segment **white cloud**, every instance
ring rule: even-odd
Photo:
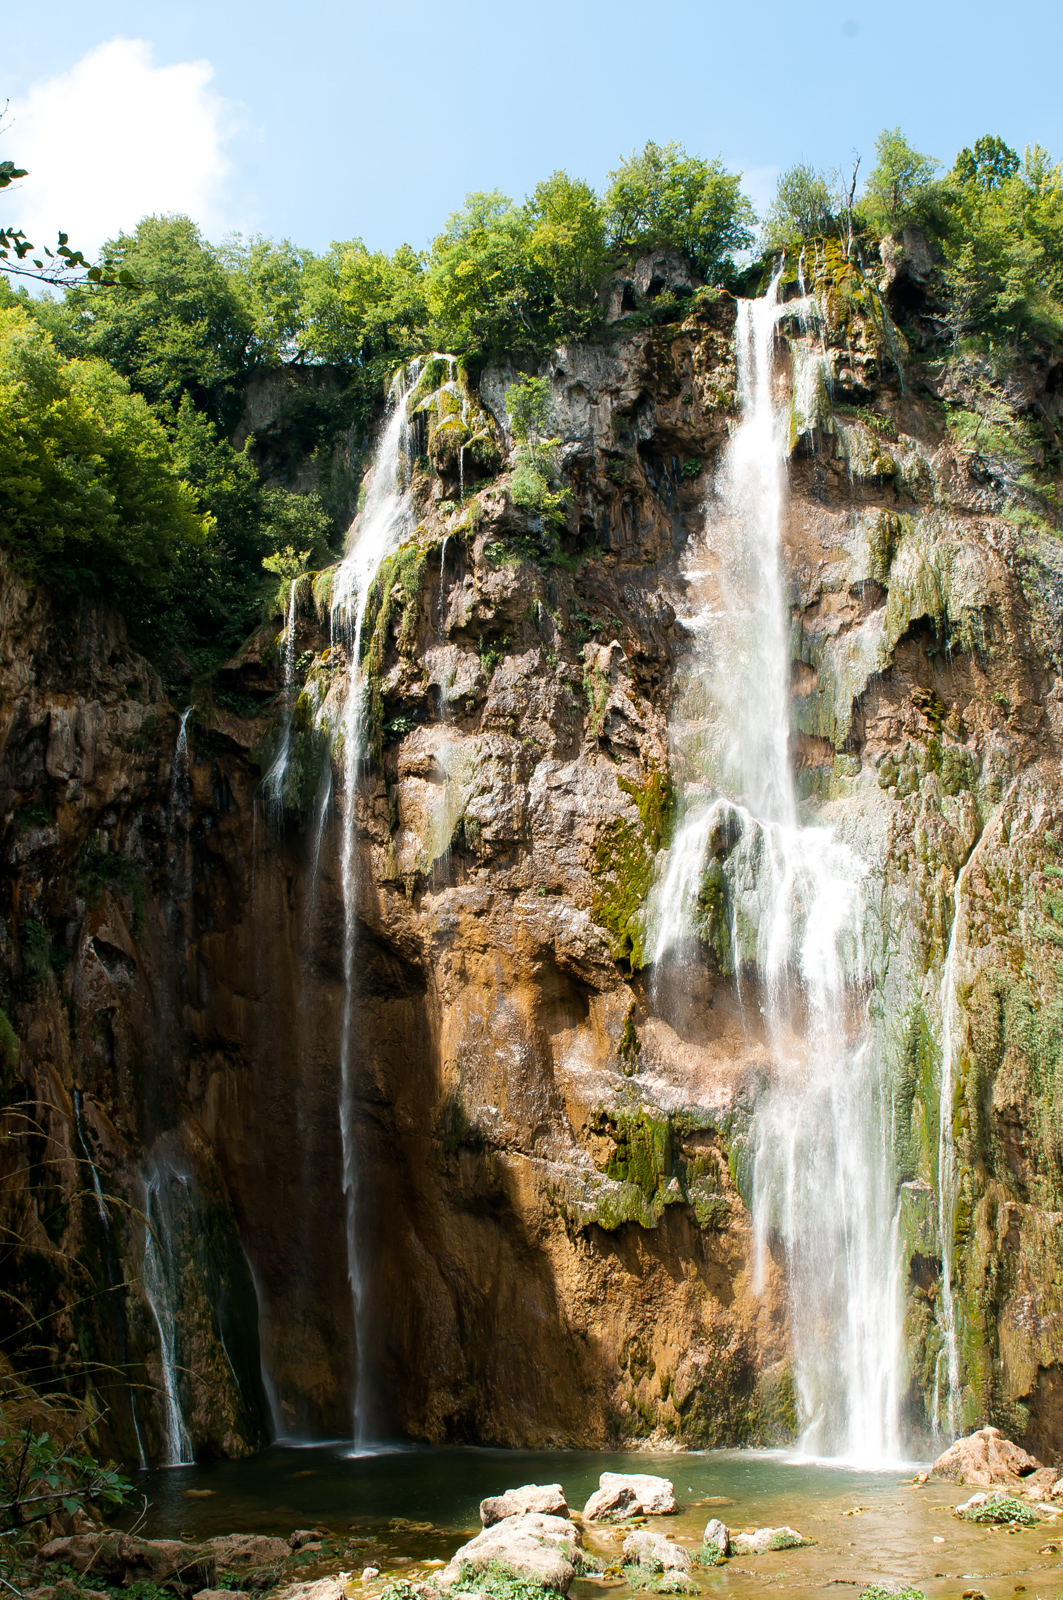
[[[4,215],[38,244],[53,245],[59,228],[68,233],[72,245],[91,256],[120,229],[130,229],[148,212],[184,212],[211,233],[225,231],[219,205],[229,165],[222,148],[235,126],[232,106],[208,89],[214,70],[206,60],[155,67],[150,42],[118,38],[91,50],[67,72],[32,84],[24,96],[13,102],[2,154],[29,172],[16,191],[8,191]]]

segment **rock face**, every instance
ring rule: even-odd
[[[635,1515],[663,1515],[677,1512],[678,1506],[671,1481],[657,1476],[641,1474],[622,1475],[604,1471],[600,1477],[598,1491],[591,1495],[584,1508],[583,1515],[587,1521],[609,1521]]]
[[[487,1528],[509,1517],[522,1515],[530,1512],[567,1519],[569,1512],[564,1492],[560,1484],[547,1485],[528,1485],[508,1491],[501,1495],[484,1499],[480,1505],[480,1516],[483,1526]]]
[[[411,540],[382,568],[365,617],[368,758],[350,785],[315,718],[338,724],[351,661],[328,616],[329,573],[298,584],[287,724],[276,618],[183,711],[106,610],[28,587],[0,561],[0,845],[4,856],[0,1060],[5,1095],[36,1127],[0,1149],[0,1223],[20,1240],[13,1265],[57,1381],[98,1362],[114,1449],[128,1458],[247,1453],[275,1431],[345,1433],[351,1425],[353,1335],[343,1181],[345,1137],[357,1141],[359,1254],[371,1313],[361,1333],[378,1424],[422,1439],[539,1447],[770,1442],[796,1425],[785,1259],[773,1240],[755,1290],[749,1154],[756,1105],[777,1072],[754,971],[736,971],[721,935],[720,872],[733,843],[722,830],[698,888],[700,920],[680,994],[658,992],[646,901],[670,840],[674,716],[690,646],[681,555],[700,534],[736,403],[732,300],[705,294],[664,259],[642,264],[627,286],[640,303],[674,298],[675,323],[632,328],[620,291],[609,336],[544,360],[567,502],[556,525],[514,500],[507,392],[516,368],[488,366],[468,404],[483,438],[479,468],[429,427],[416,466]],[[872,919],[859,988],[885,1061],[901,1205],[912,1423],[925,1428],[943,1358],[938,1129],[955,1135],[954,1293],[964,1426],[991,1419],[1043,1457],[1063,1446],[1059,993],[1063,568],[1057,539],[1012,458],[941,419],[974,411],[994,374],[958,358],[938,384],[879,314],[833,301],[824,333],[824,381],[802,385],[813,347],[796,314],[780,315],[777,384],[794,397],[784,551],[791,645],[791,751],[804,804],[866,860]],[[1015,415],[1054,427],[1063,380],[1033,364],[1007,379]],[[913,236],[883,264],[882,294],[915,294],[926,268]],[[954,1116],[940,1117],[943,975],[951,950]],[[268,807],[260,783],[289,728],[286,786]],[[282,446],[284,396],[264,383],[254,403]],[[357,1047],[351,1083],[341,1086],[340,1044],[349,1000]],[[183,1436],[164,1402],[170,1373]]]
[[[1041,1463],[1025,1451],[1003,1437],[997,1428],[986,1427],[965,1438],[956,1441],[935,1461],[929,1477],[978,1486],[1017,1485],[1041,1468]]]
[[[516,1573],[560,1594],[567,1593],[577,1570],[578,1552],[582,1542],[580,1532],[567,1518],[530,1512],[509,1517],[490,1526],[459,1549],[439,1577],[443,1587],[451,1587],[458,1582],[463,1571],[482,1572],[494,1561],[502,1562]]]

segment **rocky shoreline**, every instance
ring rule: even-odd
[[[827,1529],[810,1534],[788,1525],[742,1527],[720,1498],[680,1505],[672,1480],[651,1474],[602,1472],[598,1488],[579,1511],[570,1507],[561,1483],[527,1484],[480,1501],[480,1529],[469,1537],[450,1533],[447,1558],[422,1552],[441,1548],[442,1531],[432,1524],[393,1517],[388,1525],[416,1555],[384,1554],[382,1542],[339,1535],[322,1526],[297,1530],[288,1537],[232,1533],[194,1542],[99,1530],[53,1538],[39,1551],[36,1587],[24,1589],[24,1600],[102,1600],[118,1589],[145,1600],[167,1593],[185,1600],[228,1600],[236,1593],[268,1594],[273,1600],[542,1600],[571,1593],[698,1594],[712,1571],[726,1566],[728,1589],[758,1594],[758,1582],[783,1577],[798,1551],[811,1576],[823,1565],[834,1571],[840,1551]],[[1059,1554],[1052,1535],[1063,1513],[1063,1470],[1047,1467],[988,1427],[952,1445],[928,1470],[903,1481],[893,1517],[945,1513],[969,1554],[972,1539],[996,1565],[1009,1568],[982,1577],[1016,1576]],[[923,1588],[883,1586],[872,1580],[861,1592],[874,1600],[890,1595],[918,1596]],[[921,1539],[930,1556],[951,1541],[944,1530]],[[927,1502],[926,1493],[954,1486],[956,1504]],[[869,1515],[871,1508],[859,1503],[834,1512],[841,1519]],[[857,1584],[855,1577],[823,1576],[821,1582]],[[693,1520],[699,1505],[711,1510],[703,1527]],[[980,1575],[934,1572],[935,1581]],[[849,1538],[840,1549],[852,1551],[859,1541]],[[959,1486],[977,1490],[961,1501]],[[1020,1536],[1015,1544],[1000,1539],[1001,1533]]]

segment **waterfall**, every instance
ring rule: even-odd
[[[985,823],[969,855],[957,874],[954,886],[952,922],[940,987],[941,1056],[939,1086],[938,1170],[938,1243],[941,1261],[939,1325],[943,1340],[937,1368],[944,1357],[948,1389],[946,1415],[948,1436],[954,1439],[960,1427],[961,1380],[953,1282],[953,1261],[955,1246],[955,1213],[959,1190],[954,1131],[956,1068],[959,1045],[957,1029],[961,1014],[958,993],[958,973],[966,941],[966,924],[962,909],[962,899],[970,873],[984,841],[988,838],[1014,787],[1013,783]],[[940,1369],[936,1371],[932,1422],[935,1431],[940,1431]]]
[[[344,636],[348,660],[346,695],[341,716],[343,793],[341,879],[344,908],[344,965],[345,997],[341,1032],[339,1121],[341,1132],[348,1277],[352,1300],[355,1375],[352,1396],[352,1431],[356,1444],[366,1442],[368,1422],[368,1379],[364,1345],[365,1286],[359,1244],[359,1195],[353,1071],[354,984],[357,935],[357,787],[364,759],[365,680],[361,667],[362,633],[368,596],[382,561],[396,549],[412,523],[407,483],[410,437],[406,402],[421,370],[419,359],[395,374],[389,397],[389,416],[377,447],[366,499],[349,535],[348,550],[335,575],[332,603],[332,626]]]
[[[752,1127],[755,1280],[763,1291],[774,1252],[782,1247],[789,1291],[795,1383],[805,1451],[876,1465],[899,1457],[899,1365],[901,1334],[901,1238],[890,1160],[888,1098],[863,1006],[865,864],[828,826],[800,827],[789,759],[790,637],[780,550],[791,409],[774,382],[779,270],[763,299],[738,302],[735,340],[740,412],[709,505],[703,539],[689,548],[684,573],[692,606],[684,620],[694,642],[671,722],[674,769],[679,777],[679,824],[650,909],[655,925],[655,994],[667,993],[670,967],[690,958],[695,939],[711,940],[724,971],[733,971],[752,1023],[759,1011],[775,1067],[774,1082],[758,1096]]]
[[[90,1151],[83,1118],[83,1093],[77,1087],[73,1092],[75,1131],[84,1162],[90,1171],[95,1206],[101,1227],[103,1246],[102,1254],[109,1301],[112,1309],[112,1321],[121,1367],[125,1369],[127,1356],[127,1333],[124,1303],[121,1298],[123,1287],[119,1251],[96,1164]],[[148,1462],[140,1430],[136,1391],[129,1385],[130,1413],[137,1444],[140,1469],[146,1469]]]
[[[940,992],[941,1026],[941,1058],[939,1094],[938,1183],[938,1235],[941,1264],[941,1305],[939,1314],[947,1376],[947,1430],[950,1438],[956,1437],[960,1378],[952,1273],[955,1239],[954,1222],[958,1187],[953,1124],[955,1047],[954,1028],[957,1017],[957,972],[961,931],[963,925],[961,899],[965,882],[974,853],[957,873],[953,894],[953,915]],[[933,1421],[935,1429],[940,1427],[939,1404],[936,1396]]]
[[[172,1270],[169,1256],[170,1210],[164,1190],[164,1180],[186,1182],[180,1173],[164,1173],[158,1162],[154,1162],[143,1177],[145,1227],[143,1252],[142,1287],[159,1336],[163,1392],[163,1417],[166,1439],[166,1466],[190,1464],[193,1460],[192,1444],[185,1425],[178,1388],[178,1330]]]
[[[284,700],[280,736],[277,750],[263,780],[263,788],[268,806],[276,812],[283,807],[285,782],[289,763],[294,704],[295,669],[296,604],[298,579],[292,578],[285,614],[285,627],[281,637],[281,655],[283,675],[283,694]]]

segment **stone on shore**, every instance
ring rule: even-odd
[[[659,1571],[688,1571],[692,1565],[690,1552],[668,1540],[664,1535],[648,1530],[636,1530],[625,1539],[622,1546],[623,1556],[630,1562]]]
[[[80,1574],[89,1574],[103,1583],[126,1586],[139,1581],[177,1588],[192,1593],[215,1588],[217,1581],[217,1561],[212,1548],[187,1544],[178,1540],[147,1540],[119,1532],[103,1532],[60,1537],[47,1542],[39,1552],[40,1560],[68,1565]]]
[[[730,1552],[730,1537],[728,1528],[719,1518],[712,1518],[707,1523],[704,1531],[703,1540],[705,1544],[712,1542],[716,1544],[722,1556],[727,1556]]]
[[[1041,1467],[1041,1462],[1002,1436],[998,1428],[985,1427],[954,1443],[934,1462],[929,1478],[983,1487],[995,1485],[1017,1485]]]
[[[565,1518],[537,1513],[510,1516],[486,1528],[458,1550],[440,1576],[441,1585],[451,1589],[460,1579],[463,1567],[480,1574],[494,1561],[505,1563],[516,1573],[560,1594],[566,1594],[576,1574],[578,1548],[582,1542],[578,1528]]]
[[[583,1514],[585,1521],[613,1521],[635,1515],[662,1515],[675,1513],[678,1509],[672,1482],[666,1478],[642,1474],[619,1474],[604,1472],[600,1475],[599,1488],[587,1501]]]
[[[270,1600],[346,1600],[344,1580],[336,1576],[330,1576],[314,1581],[295,1583],[273,1593]]]
[[[730,1536],[730,1545],[732,1553],[739,1555],[760,1555],[774,1549],[796,1548],[805,1542],[801,1534],[787,1525],[775,1528],[769,1527],[759,1528],[750,1533],[735,1533]]]
[[[222,1565],[239,1564],[263,1565],[287,1559],[291,1553],[290,1541],[270,1536],[230,1534],[212,1537],[204,1541]]]
[[[561,1484],[547,1485],[526,1485],[483,1500],[480,1505],[481,1522],[486,1529],[511,1516],[532,1513],[567,1518],[570,1514]]]

